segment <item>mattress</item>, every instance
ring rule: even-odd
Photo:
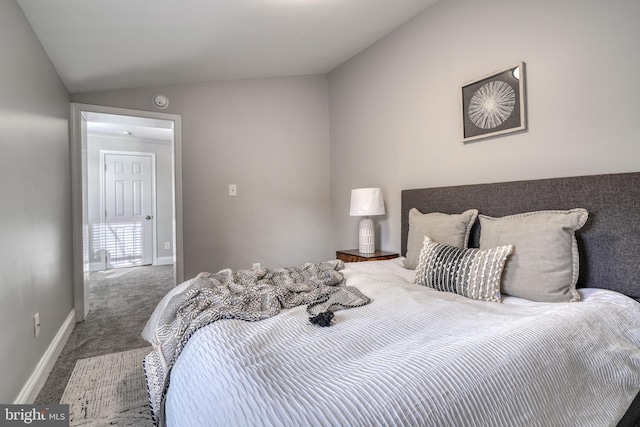
[[[347,264],[343,271],[348,285],[356,287],[373,301],[366,306],[337,311],[331,327],[324,328],[311,324],[302,305],[261,321],[221,320],[199,329],[187,343],[171,371],[165,406],[166,426],[298,426],[302,425],[387,426],[616,426],[640,388],[640,303],[621,294],[603,289],[580,289],[583,301],[576,303],[541,303],[505,296],[502,303],[471,300],[456,294],[441,292],[412,283],[414,271],[402,268],[402,259]],[[157,312],[153,315],[142,335],[152,343]],[[164,301],[186,285],[174,289]]]

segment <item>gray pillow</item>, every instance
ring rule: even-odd
[[[506,259],[513,252],[513,246],[509,245],[486,249],[471,248],[467,249],[444,245],[434,242],[426,235],[415,273],[415,283],[433,288],[440,291],[456,293],[473,299],[497,302],[501,302],[500,283],[502,274]]]
[[[565,211],[543,211],[531,212],[497,218],[480,215],[480,248],[488,248],[512,243],[515,248],[505,267],[502,283],[502,293],[541,302],[572,302],[581,300],[576,288],[579,270],[579,257],[575,232],[584,226],[589,214],[585,209],[579,208]]]
[[[409,227],[406,258],[404,261],[403,266],[408,269],[415,269],[418,263],[418,259],[423,246],[424,237],[428,236],[435,242],[455,247],[464,248],[468,247],[468,242],[471,229],[478,215],[478,211],[474,209],[468,210],[460,214],[431,213],[423,214],[415,208],[409,210]]]

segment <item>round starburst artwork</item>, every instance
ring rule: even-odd
[[[491,81],[480,87],[474,94],[471,99],[468,110],[468,115],[473,124],[483,129],[492,129],[497,127],[510,117],[514,109],[516,100],[514,89],[508,84],[502,81]]]

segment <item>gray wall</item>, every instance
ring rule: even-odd
[[[158,258],[167,257],[173,257],[173,249],[164,249],[164,242],[170,242],[173,248],[172,167],[172,148],[171,144],[138,139],[134,137],[117,137],[95,134],[88,134],[87,143],[87,166],[88,216],[90,231],[101,226],[100,205],[100,150],[132,151],[137,152],[155,153],[156,171],[156,210],[157,238],[155,244]],[[101,246],[99,241],[94,244],[93,233],[89,232],[89,260],[92,264],[92,272],[100,268],[100,250]]]
[[[0,210],[0,320],[0,364],[3,368],[0,384],[0,402],[13,403],[72,309],[73,303],[72,266],[70,159],[68,139],[69,95],[17,4],[12,1],[0,1],[0,145],[1,149]],[[33,330],[33,314],[40,312],[41,332],[36,340]]]
[[[159,93],[168,96],[170,103],[165,112],[182,115],[183,195],[185,280],[203,271],[217,271],[223,268],[250,268],[255,261],[273,267],[296,265],[311,261],[321,261],[332,257],[330,234],[328,84],[326,75],[300,77],[246,80],[71,95],[74,102],[153,111],[152,96]],[[238,197],[228,197],[228,184],[237,184]]]
[[[383,250],[400,250],[400,193],[402,189],[605,173],[640,171],[640,141],[637,122],[640,115],[640,79],[636,78],[640,65],[640,1],[564,0],[521,1],[503,0],[441,0],[398,30],[330,73],[331,167],[332,241],[337,248],[357,247],[357,218],[348,217],[349,192],[352,187],[382,186],[387,204],[387,216],[378,218]],[[529,128],[528,132],[465,144],[461,144],[459,86],[520,61],[526,62]]]

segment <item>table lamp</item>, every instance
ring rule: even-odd
[[[359,224],[359,252],[369,254],[375,252],[375,234],[374,221],[368,216],[381,215],[385,215],[385,209],[381,188],[361,188],[359,189],[353,189],[351,193],[350,216],[363,216]]]

